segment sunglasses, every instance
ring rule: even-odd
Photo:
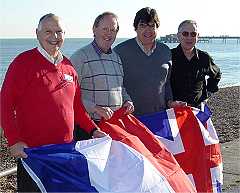
[[[192,37],[196,37],[197,36],[197,32],[191,32],[183,31],[182,34],[184,37],[188,37],[190,35]]]

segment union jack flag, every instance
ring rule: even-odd
[[[169,109],[163,112],[156,113],[149,115],[139,117],[140,121],[144,123],[161,141],[174,156],[193,184],[196,188],[198,192],[206,192],[210,193],[221,192],[221,188],[223,183],[223,176],[222,172],[223,168],[219,140],[216,131],[210,118],[212,114],[206,104],[201,110],[189,107],[182,107],[173,109]]]

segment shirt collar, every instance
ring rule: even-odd
[[[61,52],[59,50],[57,58],[55,61],[54,57],[50,56],[42,47],[40,44],[39,44],[37,48],[37,49],[42,55],[44,57],[50,62],[55,65],[56,65],[61,62],[62,62],[63,58],[63,56]]]
[[[198,50],[195,46],[193,51],[194,53],[194,57],[195,55],[198,60],[199,58]],[[180,50],[179,54],[180,53],[185,56],[181,46],[181,45],[180,43],[177,47],[178,50]]]
[[[143,45],[139,39],[138,38],[137,36],[135,39],[138,45],[145,54],[149,56],[153,53],[156,48],[156,39],[153,46],[151,50],[147,51],[145,50]]]
[[[103,51],[97,44],[96,40],[94,39],[92,43],[92,45],[97,54],[100,56],[103,54],[111,54],[112,53],[112,49],[111,48],[106,52],[108,53],[103,52]]]

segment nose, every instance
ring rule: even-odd
[[[57,39],[58,37],[58,35],[56,31],[54,34],[53,32],[53,37]]]
[[[108,29],[104,32],[108,35],[111,35],[113,32],[109,29]]]
[[[57,30],[56,32],[52,32],[51,35],[52,38],[56,39],[60,39],[62,37],[62,33],[59,33]]]

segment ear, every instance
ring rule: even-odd
[[[96,30],[96,27],[94,26],[93,25],[92,30],[95,37]]]
[[[180,43],[180,41],[181,35],[178,31],[177,36],[177,38]]]
[[[36,28],[35,32],[36,34],[37,39],[39,35],[39,31],[38,28]]]

